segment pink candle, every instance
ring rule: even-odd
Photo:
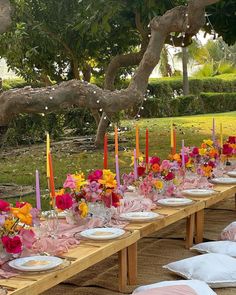
[[[136,149],[134,149],[134,177],[136,181],[138,179],[137,166],[137,160],[136,153]]]
[[[184,140],[182,140],[182,148],[181,152],[182,158],[182,167],[185,171],[185,154],[184,150],[185,150]]]
[[[41,200],[40,189],[39,176],[39,172],[40,171],[36,170],[36,208],[39,210],[41,210]]]
[[[119,166],[118,155],[115,155],[116,170],[116,177],[118,189],[120,186],[120,179]]]

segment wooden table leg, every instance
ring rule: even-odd
[[[185,247],[188,249],[193,246],[194,231],[195,223],[195,214],[193,214],[187,217],[186,230],[186,243]]]
[[[118,252],[119,268],[119,292],[125,292],[127,285],[127,248],[125,248]]]
[[[133,243],[135,244],[130,245],[127,250],[128,258],[128,282],[130,285],[134,285],[137,284],[137,243]]]
[[[203,210],[196,212],[196,227],[195,238],[195,242],[196,244],[201,243],[203,242],[203,238],[204,224],[204,208]]]

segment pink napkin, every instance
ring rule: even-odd
[[[150,289],[135,293],[135,294],[140,295],[197,295],[197,294],[194,289],[186,285],[175,285],[171,286],[167,286]]]

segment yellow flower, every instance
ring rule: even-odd
[[[213,141],[209,139],[205,140],[203,140],[203,144],[204,143],[209,146],[212,147],[213,145]]]
[[[103,178],[98,180],[99,183],[105,185],[106,188],[115,188],[117,184],[116,179],[115,181],[115,177],[116,175],[109,170],[105,169],[103,171]]]
[[[86,183],[87,185],[87,181],[86,181],[83,173],[79,173],[81,174],[74,174],[71,176],[75,179],[76,185],[76,190],[77,192],[80,191],[81,187],[83,187]]]
[[[181,159],[180,154],[176,154],[173,156],[173,160],[177,161],[177,162],[181,161]]]
[[[15,220],[10,219],[6,219],[4,223],[4,227],[7,231],[12,232],[14,231],[13,226],[15,222],[13,221]]]
[[[199,155],[203,156],[204,155],[206,154],[207,150],[205,148],[201,148],[200,150],[199,148]]]
[[[32,208],[32,206],[28,203],[24,203],[26,204],[19,208],[11,208],[11,211],[13,215],[17,218],[19,218],[20,221],[25,224],[30,225],[32,224],[32,216],[30,212]]]
[[[194,165],[193,164],[190,159],[186,164],[186,168],[190,168]]]
[[[144,160],[144,155],[142,154],[140,154],[138,158],[138,163],[142,163]],[[134,166],[134,156],[131,157],[131,162],[130,166]]]
[[[156,188],[157,189],[161,190],[163,187],[163,182],[159,180],[158,180],[154,182],[154,184]]]
[[[84,218],[87,216],[88,212],[88,208],[87,204],[83,201],[79,204],[80,215],[83,219]]]
[[[56,192],[56,196],[60,196],[64,194],[65,193],[65,189],[61,189],[57,191]]]

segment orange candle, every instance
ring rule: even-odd
[[[115,129],[115,155],[118,155],[118,130],[116,126]]]
[[[139,153],[140,155],[139,148],[139,128],[137,124],[136,127],[136,152],[137,160],[139,157]]]
[[[53,170],[52,161],[52,157],[50,152],[49,151],[48,158],[49,163],[50,177],[49,179],[50,183],[50,187],[51,197],[54,198],[55,196],[55,190],[54,177]]]
[[[176,154],[176,130],[177,129],[173,128],[173,154]]]
[[[104,169],[107,169],[108,167],[108,141],[107,134],[105,134],[104,137]]]

